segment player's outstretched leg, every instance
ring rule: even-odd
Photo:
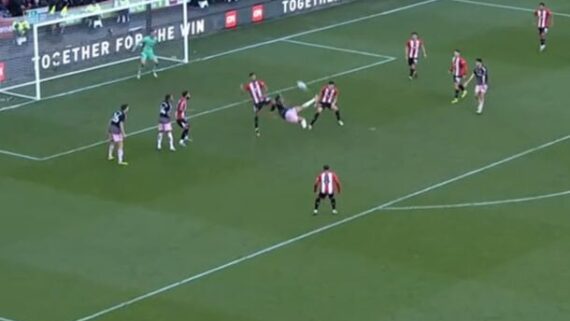
[[[312,128],[317,121],[320,116],[322,109],[323,108],[319,107],[314,115],[312,120],[311,121],[309,125],[309,129],[313,129]]]
[[[541,53],[543,51],[546,49],[546,29],[541,29],[539,37],[540,43],[539,49]]]
[[[188,141],[190,141],[189,134],[189,128],[187,127],[185,127],[182,132],[180,139],[180,145],[181,145],[185,146],[185,142]]]
[[[329,195],[331,203],[332,211],[333,214],[337,214],[338,212],[336,206],[336,197],[335,199],[334,195]]]
[[[417,73],[417,69],[415,64],[414,64],[410,65],[409,79],[412,80],[418,77]]]
[[[483,93],[479,93],[477,97],[478,99],[477,114],[481,115],[483,112],[485,101],[485,94]]]
[[[259,125],[259,117],[257,113],[254,116],[254,128],[256,136],[260,137],[259,136],[261,135]]]
[[[111,160],[114,160],[113,152],[114,154],[115,143],[114,143],[111,138],[108,149],[108,160],[113,161]]]
[[[337,121],[337,122],[339,126],[344,126],[344,122],[342,121],[340,113],[340,110],[337,105],[333,105],[332,108],[333,112],[334,111]]]
[[[171,151],[176,151],[176,149],[174,145],[174,138],[172,132],[173,131],[168,131],[167,134],[169,141],[169,147]]]
[[[463,84],[459,84],[459,88],[461,92],[461,98],[465,98],[467,96],[468,92],[464,86]]]
[[[161,150],[162,148],[163,132],[161,131],[158,132],[157,141],[157,150]]]
[[[157,78],[158,78],[157,70],[158,68],[158,61],[159,60],[155,59],[152,72],[154,77]]]
[[[139,66],[137,74],[137,79],[140,79],[141,78],[142,70],[145,66],[145,63],[141,62],[141,64]]]
[[[121,165],[128,165],[128,163],[124,161],[124,153],[123,144],[124,143],[120,142],[118,144],[117,157],[118,155],[118,164]]]
[[[315,200],[314,206],[313,215],[317,215],[318,213],[319,208],[321,200],[321,197],[319,196],[317,196]]]

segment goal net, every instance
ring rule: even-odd
[[[36,100],[66,95],[75,91],[136,77],[141,55],[140,41],[154,30],[158,42],[154,48],[154,52],[159,61],[158,71],[188,62],[188,23],[187,0],[131,0],[128,4],[122,5],[123,1],[104,7],[92,7],[79,13],[63,15],[59,13],[54,17],[36,23],[31,26],[25,45],[14,43],[3,59],[5,73],[9,75],[0,86],[0,95]],[[154,63],[149,60],[143,74],[150,72]]]

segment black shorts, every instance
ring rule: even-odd
[[[259,103],[255,104],[254,105],[254,112],[257,112],[263,109],[263,107],[264,107],[271,104],[271,99],[268,97],[267,96],[264,100]]]
[[[335,197],[334,193],[332,194],[319,193],[318,197],[319,199],[323,199],[327,198],[332,199]]]
[[[538,28],[539,35],[546,34],[548,32],[548,28]]]
[[[416,58],[408,58],[408,65],[410,66],[419,64],[418,63],[418,59]]]
[[[188,127],[188,121],[186,119],[182,118],[183,119],[177,119],[176,122],[179,126],[180,127],[184,129],[187,129]]]
[[[330,109],[332,108],[332,104],[331,103],[319,102],[319,107],[321,107],[323,109]]]
[[[459,84],[459,85],[463,83],[463,76],[454,76],[456,75],[452,76],[453,82],[455,84]]]

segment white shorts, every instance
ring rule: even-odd
[[[159,123],[158,128],[159,131],[162,132],[171,132],[172,130],[172,125],[169,121],[168,123]]]
[[[486,93],[488,89],[488,85],[476,85],[475,89],[475,93],[478,95],[480,94],[484,94]]]
[[[117,143],[122,142],[124,138],[122,134],[110,134],[111,141],[115,143]]]
[[[292,108],[288,109],[285,115],[285,120],[290,123],[295,123],[295,124],[299,123],[300,118],[299,117],[296,109],[295,108]]]

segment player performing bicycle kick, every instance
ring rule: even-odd
[[[141,78],[142,71],[146,64],[149,60],[153,62],[152,74],[156,79],[158,76],[157,72],[158,62],[158,58],[155,53],[154,48],[158,42],[157,35],[157,31],[153,30],[150,34],[144,37],[137,45],[133,47],[133,51],[136,51],[137,49],[142,47],[140,58],[140,63],[139,68],[137,74],[137,79]]]
[[[289,107],[285,106],[284,100],[281,95],[277,95],[274,100],[274,103],[271,109],[272,111],[276,110],[279,114],[286,122],[300,125],[302,129],[307,129],[307,120],[299,115],[303,110],[315,103],[315,99],[312,99],[305,103],[300,106],[295,106]]]

